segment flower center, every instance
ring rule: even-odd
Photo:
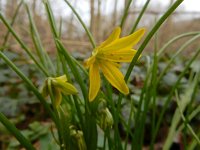
[[[98,53],[99,49],[95,48],[93,52],[92,51],[92,56],[94,56],[95,57]]]

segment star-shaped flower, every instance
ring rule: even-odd
[[[126,84],[124,78],[123,74],[120,72],[118,63],[125,62],[131,62],[131,61],[136,53],[136,50],[132,49],[132,47],[138,43],[144,34],[145,33],[145,29],[143,28],[138,30],[132,34],[128,36],[121,38],[119,38],[121,32],[121,28],[117,27],[108,38],[108,39],[104,41],[101,45],[95,48],[92,53],[92,56],[85,61],[85,66],[90,69],[89,70],[89,80],[90,84],[89,91],[89,101],[93,101],[97,95],[100,88],[100,69],[105,77],[111,84],[113,86],[117,89],[122,93],[126,95],[129,93],[129,89]]]

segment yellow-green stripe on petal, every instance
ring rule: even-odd
[[[96,63],[95,63],[91,65],[90,68],[89,73],[89,77],[90,81],[88,82],[90,82],[89,95],[89,101],[93,101],[96,96],[97,95],[100,88],[100,78],[99,69],[99,65]]]
[[[124,80],[124,76],[123,75],[116,66],[111,63],[110,63],[106,61],[102,61],[104,62],[100,63],[100,68],[101,68],[104,75],[109,82],[122,93],[126,95],[129,93],[129,90]]]

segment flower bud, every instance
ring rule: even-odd
[[[74,126],[70,126],[70,135],[77,144],[79,150],[86,150],[87,149],[83,135],[83,132],[80,130],[75,129],[75,127]]]
[[[113,122],[114,122],[113,119],[112,115],[109,110],[110,109],[106,108],[104,109],[100,112],[98,113],[99,117],[98,116],[97,122],[101,129],[102,128],[104,130],[109,129],[107,128],[112,128]]]
[[[41,94],[45,97],[49,95],[51,94],[49,93],[51,93],[54,99],[53,100],[53,106],[54,104],[57,109],[60,105],[62,100],[62,94],[67,95],[73,94],[77,94],[78,92],[76,88],[71,84],[66,81],[68,81],[66,75],[63,75],[63,76],[52,78],[54,77],[50,77],[46,80],[45,81],[43,85],[42,86],[41,90]]]

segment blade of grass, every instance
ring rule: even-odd
[[[150,0],[147,0],[143,7],[142,8],[142,9],[134,24],[131,30],[130,34],[132,34],[136,29],[143,15],[146,10],[148,5],[149,5]]]
[[[113,148],[116,149],[120,149],[124,148],[122,146],[121,140],[122,141],[120,136],[118,126],[119,120],[118,120],[119,118],[117,117],[120,113],[115,106],[115,103],[112,96],[113,95],[112,92],[112,88],[111,86],[105,78],[103,78],[103,82],[105,83],[105,86],[107,90],[108,94],[107,95],[109,96],[105,97],[105,98],[110,106],[113,117],[114,123],[114,140],[113,145],[114,143]],[[108,136],[106,137],[110,138]],[[108,132],[107,136],[108,134],[109,134]],[[110,148],[110,145],[109,146]]]
[[[195,32],[190,32],[181,34],[175,37],[170,40],[165,44],[164,45],[158,52],[157,54],[160,58],[161,57],[161,53],[162,55],[165,49],[166,51],[167,46],[168,47],[173,43],[180,39],[190,36],[194,36],[200,33],[199,31]]]
[[[132,0],[129,0],[127,3],[126,7],[125,5],[124,13],[121,20],[120,27],[123,28],[125,22],[128,15],[128,13]]]
[[[151,59],[147,56],[146,58],[147,62],[147,73],[144,83],[140,96],[139,102],[135,116],[134,120],[135,124],[135,129],[133,135],[131,144],[132,150],[136,149],[135,148],[135,142],[138,149],[139,144],[137,143],[138,141],[141,137],[141,135],[139,134],[141,131],[141,123],[140,125],[142,115],[144,110],[143,105],[144,107],[145,99],[145,94],[148,90],[149,82],[151,75],[151,69],[150,60],[148,59]]]
[[[192,113],[188,116],[188,121],[191,121],[199,112],[200,114],[200,106],[198,106],[198,107],[194,109]],[[183,131],[184,125],[185,124],[182,124],[178,129],[177,131],[180,132],[182,129]]]
[[[58,33],[57,35],[57,30],[55,18],[54,18],[52,10],[50,5],[48,1],[49,0],[45,0],[45,2],[44,2],[47,13],[49,19],[50,27],[51,25],[51,30],[52,30],[55,42],[56,44],[56,39],[60,39],[60,37]],[[72,60],[73,60],[75,64],[79,66],[79,67],[84,73],[84,74],[88,76],[88,74],[84,68],[80,64],[77,60],[70,56]]]
[[[49,68],[49,67],[53,69],[51,69],[55,74],[55,69],[49,57],[45,51],[42,45],[40,37],[34,21],[31,14],[30,10],[27,4],[25,4],[25,6],[29,19],[30,24],[30,28],[32,40],[33,42],[41,62],[42,62],[43,66],[47,68],[48,70]]]
[[[35,63],[38,67],[44,74],[44,75],[48,76],[48,72],[47,71],[38,61],[32,53],[28,48],[22,41],[17,34],[9,24],[0,12],[0,18],[4,24],[12,34],[20,45],[25,51],[28,55]]]
[[[175,53],[170,59],[168,63],[167,64],[167,65],[164,69],[160,74],[158,78],[158,82],[157,80],[158,83],[162,78],[164,75],[168,70],[170,66],[174,60],[187,46],[191,45],[192,41],[193,42],[200,37],[200,34],[198,34],[183,44]]]
[[[156,104],[157,92],[158,82],[156,80],[157,80],[158,66],[158,58],[157,54],[158,46],[158,32],[156,32],[155,37],[154,48],[155,46],[154,51],[154,59],[152,68],[152,72],[156,72],[157,73],[152,73],[152,76],[155,76],[151,78],[155,80],[153,82],[152,99],[152,110],[153,108],[152,117],[151,132],[152,136],[153,135],[155,127],[156,121],[156,113],[157,109]]]
[[[197,145],[198,143],[195,138],[191,141],[193,142],[190,142],[190,143],[187,150],[192,150],[199,149],[200,147],[200,145]],[[197,136],[198,137],[200,137],[200,131],[198,131]],[[197,148],[197,146],[198,146],[198,147]]]
[[[177,103],[181,117],[184,122],[187,122],[184,115],[183,114],[183,110],[181,108],[180,100],[179,100],[177,92],[176,93],[176,97]],[[196,134],[195,133],[195,132],[189,124],[187,123],[186,125],[192,135],[196,140],[199,146],[200,146],[200,140]]]
[[[173,142],[173,137],[174,137],[176,133],[176,129],[181,119],[181,116],[179,110],[180,108],[179,107],[177,108],[176,109],[171,122],[170,129],[169,129],[167,137],[163,147],[163,150],[167,150],[171,148],[170,147]],[[190,102],[194,88],[197,83],[198,80],[197,75],[192,83],[189,83],[188,87],[186,88],[183,96],[182,97],[181,103],[180,101],[179,103],[181,107],[181,111],[184,112],[186,108],[186,107]]]
[[[156,52],[156,48],[155,47],[154,58],[152,64],[150,67],[149,71],[150,73],[150,77],[147,78],[149,83],[147,83],[146,89],[144,97],[144,105],[142,106],[143,108],[139,122],[137,121],[138,126],[134,128],[137,130],[138,136],[134,135],[135,139],[138,139],[136,140],[135,140],[137,147],[136,149],[142,149],[144,136],[145,124],[147,116],[148,111],[149,109],[149,105],[152,99],[153,100],[154,100],[156,96],[157,84],[156,79],[157,81],[157,69],[158,65]]]
[[[72,61],[71,57],[68,52],[67,52],[62,44],[59,40],[56,40],[57,43],[56,43],[59,49],[58,49],[59,51],[65,58],[68,63],[69,66],[72,71],[74,76],[75,76],[75,78],[79,84],[81,88],[82,93],[85,100],[89,102],[88,99],[88,95],[86,86],[83,81],[81,75],[80,77],[80,73],[77,68],[75,63]]]
[[[86,32],[90,41],[90,42],[92,45],[94,49],[96,46],[94,39],[91,33],[88,28],[87,28],[85,24],[78,13],[76,11],[72,5],[70,4],[68,0],[64,0],[71,9],[78,19],[82,26]]]
[[[165,101],[163,108],[160,113],[160,115],[158,119],[157,123],[155,127],[154,134],[152,136],[151,140],[151,144],[153,144],[155,140],[157,134],[161,123],[165,112],[170,101],[173,95],[173,94],[180,82],[183,77],[188,69],[189,69],[190,66],[193,62],[198,56],[200,52],[200,48],[199,48],[188,63],[186,65],[184,69],[178,77],[178,78],[176,82],[172,88],[172,89],[169,95]]]
[[[27,138],[24,137],[21,133],[14,125],[15,124],[13,124],[8,120],[10,119],[7,119],[5,115],[3,115],[0,111],[0,121],[7,129],[9,131],[13,134],[20,143],[20,144],[26,148],[26,149],[31,150],[36,150]]]
[[[54,18],[52,10],[48,0],[43,0],[46,10],[48,17],[48,18],[51,28],[54,38],[59,38],[59,33],[57,31],[56,23]]]
[[[21,0],[16,9],[14,13],[14,17],[13,15],[12,20],[10,24],[12,27],[14,24],[16,19],[21,6],[22,6],[23,2],[23,0]],[[8,40],[10,33],[9,29],[6,34],[2,45],[5,46],[6,46],[6,44]]]

